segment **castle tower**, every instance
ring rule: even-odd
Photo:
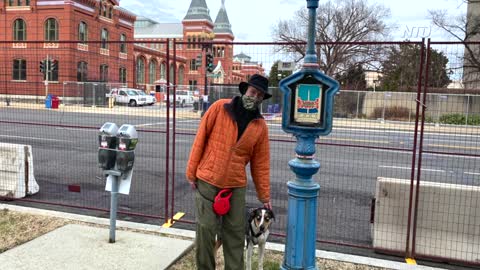
[[[190,43],[199,42],[212,42],[214,37],[213,28],[214,25],[210,16],[208,7],[205,0],[192,0],[187,13],[182,22],[183,26],[183,40]],[[191,63],[187,63],[186,74],[186,79],[189,85],[192,90],[199,89],[203,89],[205,73],[204,72],[204,64],[203,60],[201,67],[195,65],[195,60],[200,54],[205,59],[201,45],[187,44],[182,48],[183,54]]]
[[[213,49],[214,59],[216,66],[220,60],[223,71],[222,73],[225,79],[217,80],[227,84],[234,83],[231,81],[232,75],[232,71],[233,49],[233,45],[225,43],[230,43],[234,41],[234,35],[232,31],[225,6],[225,0],[221,0],[222,2],[221,7],[219,11],[215,20],[214,27],[213,31],[215,35],[214,42],[219,44],[215,45]]]

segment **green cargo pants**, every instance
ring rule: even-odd
[[[225,270],[244,270],[244,258],[243,254],[245,241],[245,200],[246,188],[237,188],[233,189],[232,197],[230,198],[231,208],[229,212],[221,218],[214,213],[212,207],[212,203],[214,198],[220,189],[209,184],[201,180],[198,180],[195,200],[196,204],[196,239],[195,243],[196,249],[196,259],[197,269],[206,270],[215,270],[215,257],[214,250],[216,233],[220,233],[222,239],[225,263]]]

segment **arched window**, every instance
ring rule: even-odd
[[[174,82],[174,78],[175,80],[174,76],[175,66],[172,64],[174,63],[170,64],[169,75],[169,82],[173,84]]]
[[[78,32],[78,40],[81,42],[79,43],[85,44],[88,39],[87,23],[83,22],[83,21],[79,23]]]
[[[100,66],[100,81],[107,82],[108,80],[108,65],[104,64],[103,64],[101,65]]]
[[[53,18],[50,18],[45,21],[44,29],[44,33],[45,41],[58,41],[58,31],[59,29],[57,20]]]
[[[145,82],[145,60],[143,57],[139,57],[137,60],[136,68],[137,76],[137,83],[140,84],[144,84]]]
[[[88,67],[88,66],[87,62],[81,61],[82,62],[78,62],[77,67],[77,81],[82,82],[83,82],[87,81]]]
[[[156,79],[156,71],[157,61],[153,60],[151,60],[149,66],[149,84],[153,84]]]
[[[22,19],[16,19],[14,22],[13,29],[14,41],[25,41],[26,39],[26,25],[24,20]]]
[[[121,34],[120,39],[120,52],[123,53],[127,53],[126,36],[125,34]]]
[[[108,18],[112,19],[113,17],[113,8],[114,7],[110,6],[108,14]]]
[[[13,62],[13,66],[12,79],[15,80],[26,80],[27,76],[27,64],[25,59],[14,59]]]
[[[109,34],[107,29],[103,28],[101,32],[101,48],[106,49],[108,49],[108,46]]]
[[[160,66],[160,78],[162,79],[166,79],[166,66],[165,62],[162,62]]]
[[[180,66],[178,70],[178,74],[177,79],[178,77],[177,84],[178,85],[183,85],[184,83],[184,66]]]

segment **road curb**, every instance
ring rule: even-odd
[[[354,255],[333,252],[320,250],[316,250],[316,257],[319,258],[357,264],[359,264],[396,270],[415,270],[419,269],[424,270],[440,270],[444,269],[418,265],[411,265],[404,263]],[[24,213],[47,216],[95,224],[109,226],[110,222],[108,218],[101,218],[82,215],[28,207],[0,203],[0,209],[6,209],[13,211]],[[148,232],[154,232],[174,236],[195,239],[195,232],[187,230],[171,228],[163,228],[163,226],[138,223],[126,221],[117,220],[117,228],[122,228],[145,231]],[[267,249],[280,252],[284,252],[284,244],[270,243],[269,241],[266,246]]]

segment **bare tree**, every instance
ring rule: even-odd
[[[378,58],[381,54],[378,46],[369,46],[358,44],[336,44],[330,42],[348,42],[381,41],[387,38],[390,30],[384,21],[390,14],[390,10],[382,5],[376,4],[368,4],[366,0],[333,0],[319,5],[317,16],[316,40],[320,43],[317,47],[317,55],[320,69],[328,75],[332,76],[345,71],[353,65],[371,69],[370,65],[378,62]],[[278,42],[287,42],[291,44],[278,46],[275,50],[293,53],[297,63],[305,57],[306,46],[304,42],[307,40],[308,10],[304,8],[296,12],[292,20],[281,20],[273,30],[273,39]]]
[[[466,88],[480,88],[480,45],[471,42],[476,42],[480,41],[480,0],[464,0],[469,6],[466,14],[461,14],[457,16],[450,16],[446,10],[430,10],[429,13],[430,18],[433,24],[464,44],[465,48],[465,52],[463,58],[463,65],[464,83]]]

